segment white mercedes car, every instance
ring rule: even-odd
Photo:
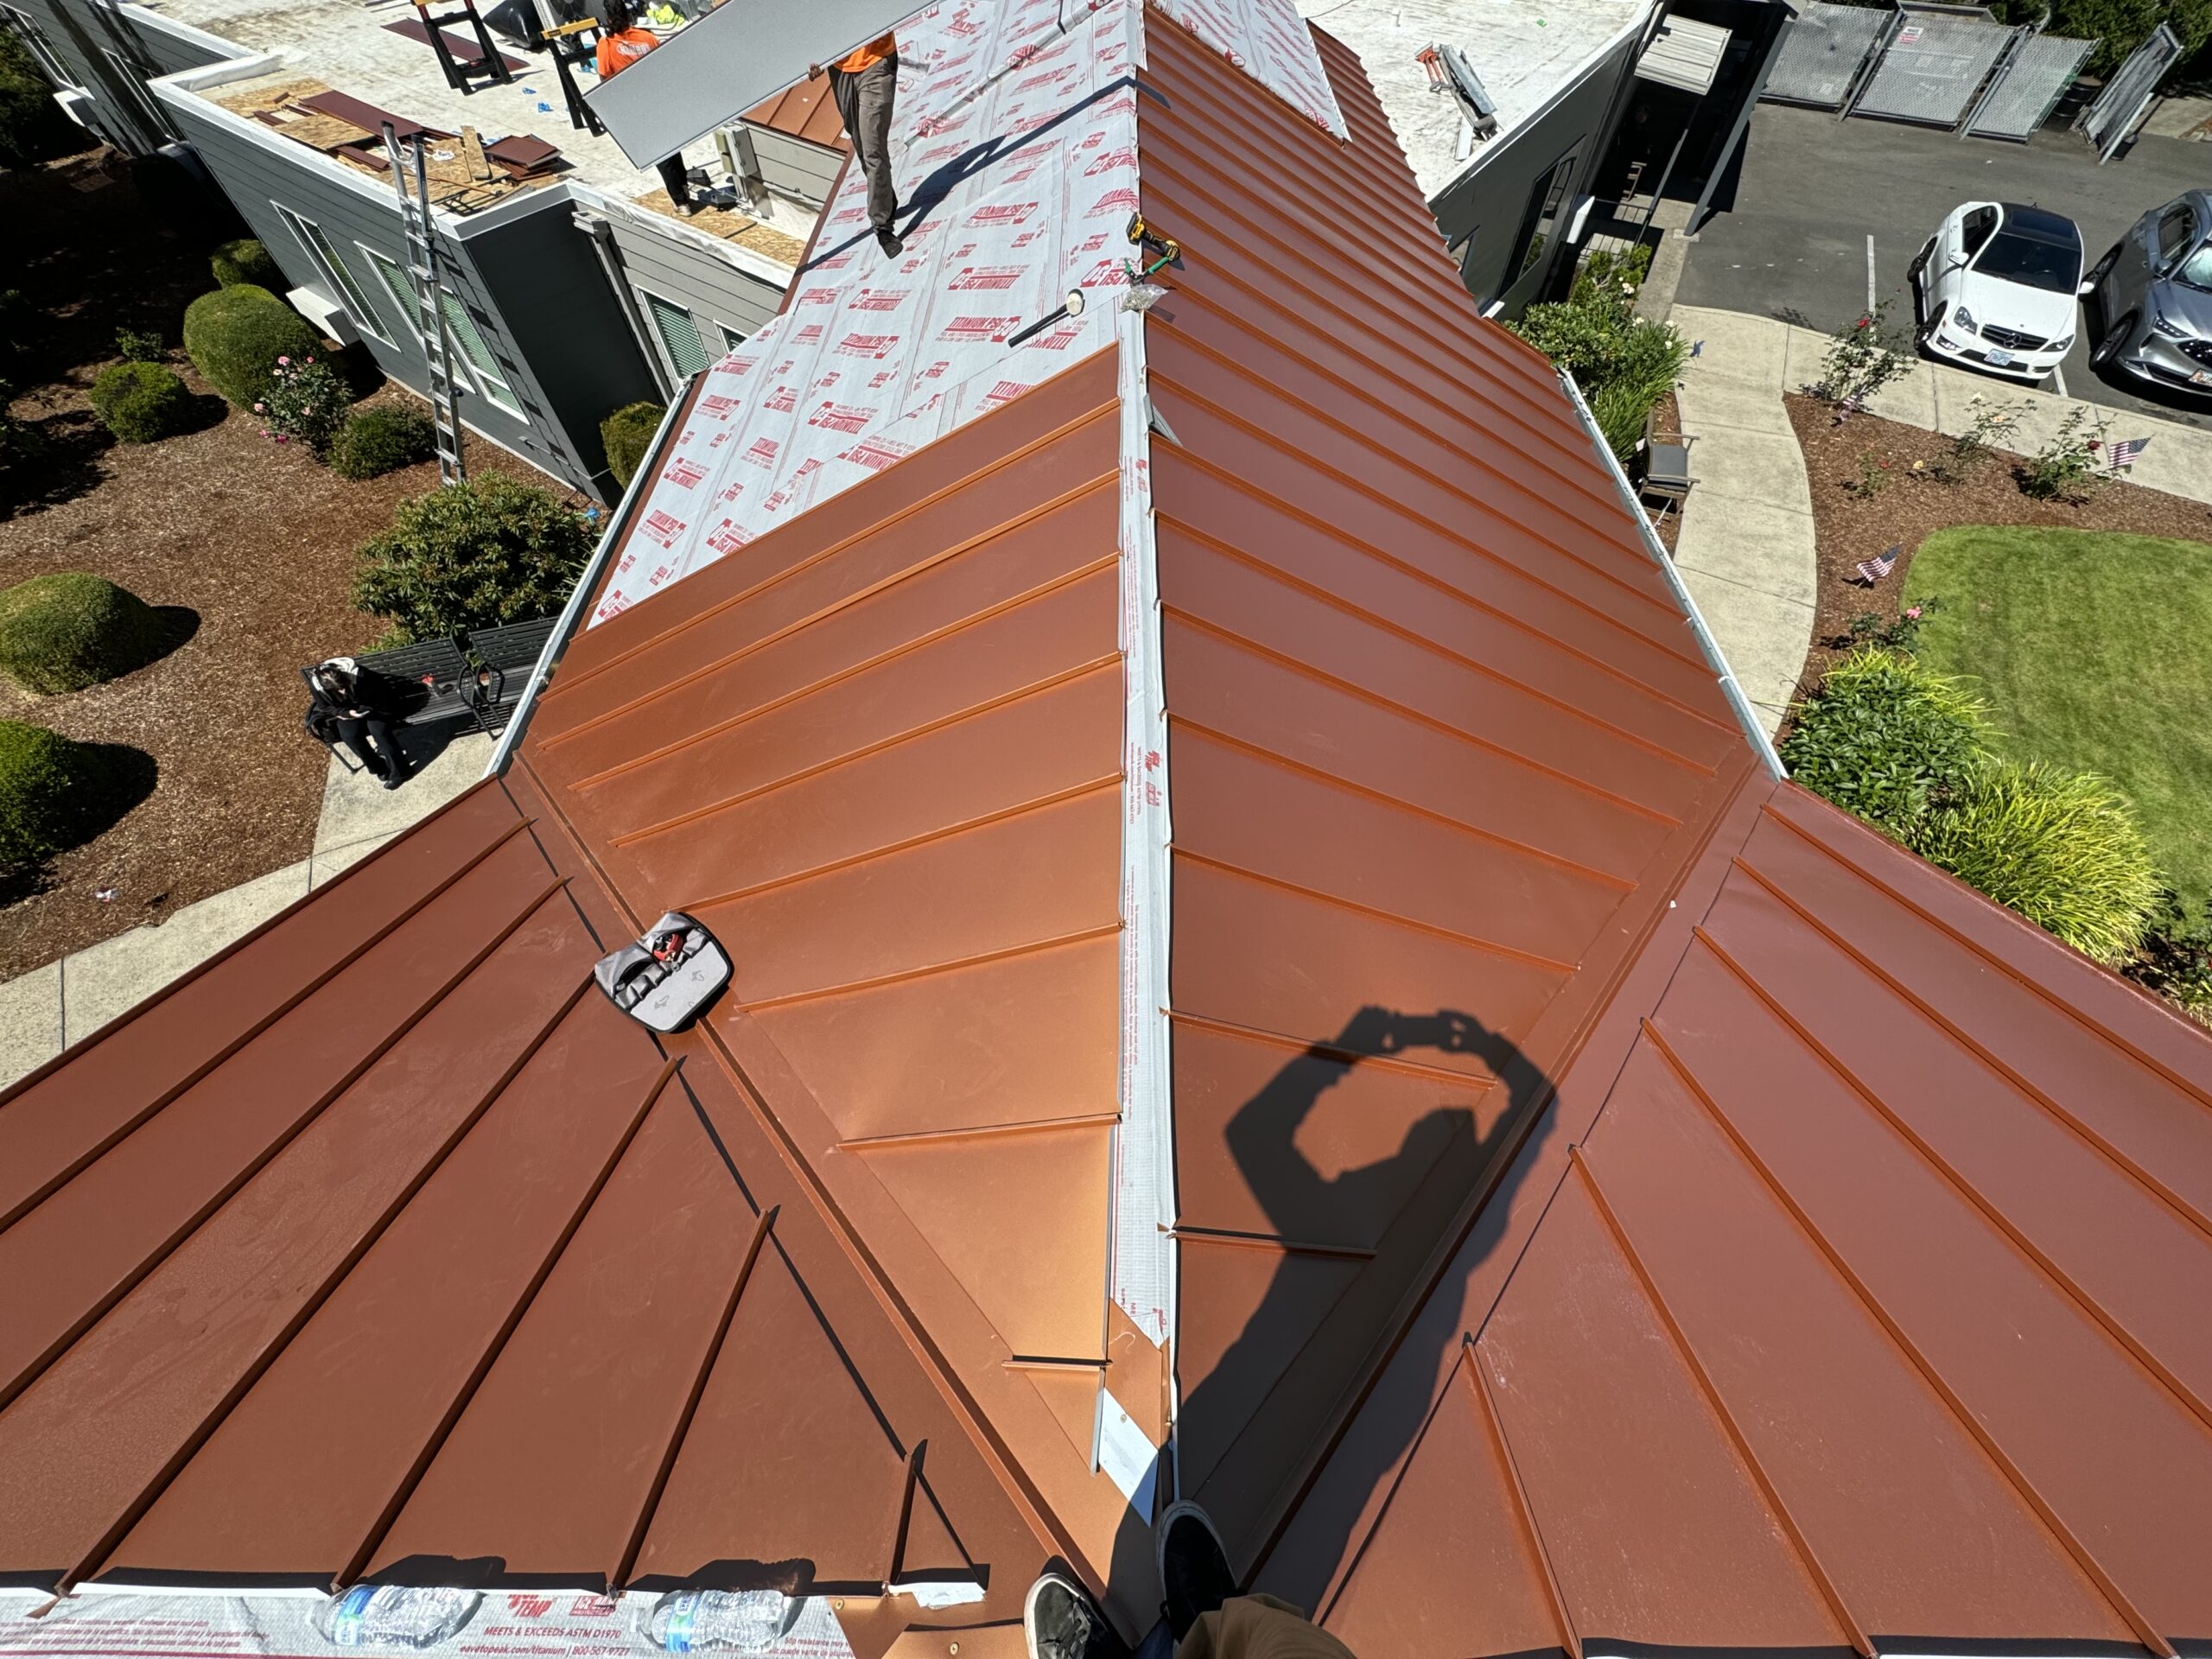
[[[2034,383],[2051,373],[2074,344],[2083,256],[2080,231],[2072,220],[2048,211],[2013,203],[1968,202],[1954,210],[1916,257],[1910,271],[1921,347],[1936,356]]]

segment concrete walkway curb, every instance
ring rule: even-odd
[[[194,968],[463,791],[480,777],[491,754],[492,739],[480,734],[455,741],[403,788],[387,792],[365,775],[349,773],[333,758],[314,843],[308,857],[180,909],[157,925],[142,925],[0,984],[0,1087],[6,1086]]]
[[[1810,646],[1818,587],[1811,500],[1803,458],[1782,397],[1818,378],[1829,336],[1767,317],[1676,305],[1669,318],[1698,348],[1684,372],[1679,395],[1683,429],[1696,438],[1690,469],[1697,480],[1678,534],[1675,562],[1722,651],[1771,733],[1779,724]],[[2187,499],[2212,504],[2212,433],[1923,360],[1911,374],[1869,401],[1868,413],[1957,436],[1990,404],[2011,404],[2021,413],[2005,448],[2031,454],[2051,440],[2075,410],[2108,423],[2108,438],[2152,438],[2126,480]]]
[[[1811,645],[1816,593],[1816,567],[1809,486],[1801,451],[1783,403],[1792,329],[1780,321],[1745,315],[1676,306],[1669,320],[1699,347],[1683,372],[1678,396],[1682,428],[1695,437],[1690,469],[1696,480],[1678,532],[1675,562],[1721,651],[1770,736],[1780,724]]]

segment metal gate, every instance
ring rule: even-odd
[[[2026,142],[2044,123],[2098,42],[2033,34],[2022,41],[1975,107],[1965,127],[1968,135]]]
[[[1845,113],[1869,115],[1950,129],[1956,125],[1999,58],[2025,30],[1972,16],[1942,16],[1916,9],[1900,11],[1875,71]]]
[[[2080,118],[2080,127],[2100,153],[2100,162],[2108,161],[2131,134],[2164,76],[2182,54],[2181,43],[2170,24],[2164,23],[2133,53]]]
[[[1868,55],[1890,20],[1884,10],[1807,0],[1790,25],[1775,59],[1762,96],[1766,99],[1834,110],[1841,106]]]

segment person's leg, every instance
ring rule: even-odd
[[[891,151],[891,134],[899,61],[895,54],[868,67],[855,78],[854,143],[867,178],[868,216],[880,238],[897,239],[893,223],[899,210]]]
[[[372,715],[360,721],[365,740],[374,746],[381,756],[382,765],[379,774],[387,790],[397,788],[407,775],[406,762],[397,741],[396,732],[391,721],[382,716]]]
[[[366,730],[366,721],[360,718],[339,717],[333,719],[332,727],[336,741],[344,743],[360,762],[362,768],[381,780],[388,776],[388,767],[384,757],[370,742]]]
[[[1156,1560],[1163,1592],[1163,1615],[1177,1643],[1184,1641],[1198,1620],[1238,1594],[1239,1586],[1219,1535],[1204,1510],[1192,1501],[1184,1500],[1173,1503],[1161,1516],[1155,1529]]]
[[[1178,1647],[1176,1659],[1355,1659],[1344,1643],[1308,1620],[1299,1608],[1262,1593],[1233,1597],[1199,1618]]]
[[[681,150],[657,163],[658,174],[673,203],[680,210],[690,206],[690,189],[684,159]]]

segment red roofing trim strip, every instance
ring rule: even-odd
[[[2212,1408],[2167,1367],[2108,1310],[2086,1291],[1884,1100],[1865,1084],[1742,967],[1700,925],[1693,927],[1693,936],[1798,1039],[1883,1119],[2027,1258],[2187,1408],[2212,1429]],[[1773,890],[1753,872],[1745,869],[1764,889]],[[1839,944],[1822,928],[1822,935]]]
[[[1280,1235],[1180,1224],[1170,1230],[1173,1237],[1186,1242],[1261,1249],[1277,1254],[1309,1255],[1355,1260],[1375,1260],[1378,1252],[1372,1248],[1289,1239]]]
[[[138,1285],[256,1174],[318,1119],[358,1079],[432,1010],[566,883],[566,878],[556,878],[533,897],[478,952],[459,966],[448,980],[430,988],[411,1012],[322,1096],[184,1221],[41,1352],[0,1387],[0,1408],[3,1408],[32,1383],[94,1324]],[[498,836],[487,852],[505,843],[514,830]],[[133,1123],[134,1128],[154,1115],[149,1110]]]
[[[1160,614],[1175,618],[1179,622],[1372,706],[1378,707],[1464,744],[1551,778],[1565,785],[1674,829],[1683,821],[1673,815],[1599,786],[1586,778],[1558,769],[1359,684],[1321,671],[1312,664],[1221,626],[1204,617],[1161,601]]]
[[[1313,900],[1319,904],[1462,945],[1486,956],[1532,967],[1566,978],[1574,973],[1576,964],[1464,933],[1445,926],[1355,900],[1338,893],[1300,884],[1197,852],[1191,848],[1178,846],[1169,849],[1176,860]]]
[[[326,1275],[193,1431],[184,1438],[161,1470],[55,1587],[65,1595],[101,1566],[275,1361],[456,1148],[594,983],[588,976],[579,982],[404,1185],[393,1196],[382,1212]],[[566,883],[564,877],[546,892],[546,899]]]
[[[1119,651],[1100,656],[877,740],[830,756],[813,765],[779,772],[755,786],[608,837],[608,845],[625,848],[950,728],[956,728],[977,716],[1035,697],[1109,667],[1119,667]],[[733,721],[722,722],[722,728],[743,723],[849,677],[842,673],[756,707]],[[864,667],[874,667],[907,653],[910,645],[872,658]],[[1114,562],[1110,559],[1084,572],[1090,575]],[[1012,607],[995,607],[983,615],[995,615]],[[592,779],[569,785],[580,793]]]
[[[742,1294],[761,1249],[768,1237],[780,1206],[771,1206],[761,1212],[741,1260],[711,1341],[702,1357],[690,1389],[620,1562],[607,1581],[610,1592],[619,1592],[627,1584],[727,1336]]]
[[[840,1151],[862,1151],[1081,1128],[1112,1126],[1122,1121],[1118,1111],[946,1128],[931,1129],[842,1140],[835,1144]]]
[[[0,1232],[7,1230],[113,1147],[435,900],[533,821],[524,817],[508,827],[382,927],[318,976],[302,982],[290,996],[158,1096],[145,1107],[26,1197],[0,1218]],[[10,1093],[27,1089],[67,1058],[77,1059],[125,1020],[137,1017],[192,981],[196,976],[185,974],[23,1078]],[[225,950],[224,957],[241,950],[291,913],[289,906]],[[396,838],[336,877],[340,881],[360,870],[396,844]],[[14,1391],[0,1387],[0,1405],[4,1405]]]
[[[1122,925],[1118,918],[1114,922],[961,957],[942,960],[875,976],[834,984],[744,1004],[748,1011],[783,1007],[840,995],[874,988],[984,964],[1020,957],[1062,946],[1118,935]]]
[[[1581,1659],[1585,1650],[1569,1611],[1498,1412],[1477,1338],[1463,1335],[1463,1363],[1471,1379],[1469,1389],[1509,1478],[1516,1514],[1528,1543],[1541,1568],[1545,1590],[1566,1650],[1574,1659]]]
[[[1768,893],[1986,1065],[2039,1104],[2189,1223],[2212,1238],[2212,1219],[2018,1071],[1913,992],[1888,971],[1834,933],[1790,895],[1739,857],[1735,864],[1764,891]],[[2072,1007],[2050,996],[2040,983],[2020,976],[2008,962],[1995,957],[1859,865],[1849,861],[1770,806],[1764,810],[1768,817],[1967,950],[1986,961],[2021,987],[2038,995],[2102,1040],[2109,1042],[2193,1096],[2202,1098],[2195,1088],[2150,1058],[2116,1033],[2083,1020]]]
[[[1852,861],[1770,802],[1764,809],[1764,814],[1830,859],[1868,883],[2049,1004],[2052,1008],[2101,1040],[2117,1047],[2211,1111],[2212,1099],[2199,1084],[2158,1060],[2120,1033],[2093,1021],[2038,980],[2022,975],[2016,966],[1904,894],[1899,889],[1874,874],[1869,866]],[[2149,1185],[2202,1230],[2212,1236],[2212,1220],[2155,1181],[2154,1178],[2051,1102],[2044,1100],[2050,1109],[2109,1156]],[[2008,1077],[2014,1076],[1997,1058],[1930,1010],[1930,1017]],[[2015,923],[2040,944],[2049,944],[2042,930],[1999,906],[1994,913]],[[1914,860],[1911,868],[1931,868]],[[1961,892],[1972,892],[1960,882]],[[2162,1006],[2151,998],[2152,1007]]]
[[[881,532],[887,526],[963,493],[978,481],[1026,461],[1045,448],[1116,411],[1111,401],[1095,407],[899,509],[890,519],[873,521],[799,562],[711,605],[683,613],[681,620],[571,677],[564,677],[547,689],[547,698],[558,698],[674,638],[754,599],[761,593],[843,552]],[[1084,496],[1105,482],[1118,485],[1118,474],[1109,472],[1057,498],[1037,504],[976,537],[940,552],[933,563]],[[666,694],[747,653],[741,652],[657,685],[652,692],[537,741],[542,747],[551,747],[639,702]],[[904,577],[904,572],[819,613],[824,614]],[[817,619],[810,616],[747,647],[747,652]],[[962,436],[968,429],[959,427],[946,437]],[[914,455],[925,454],[932,446],[925,446]],[[1080,365],[1061,372],[1078,372]]]
[[[700,909],[728,905],[896,855],[1119,786],[1123,777],[1119,769],[1037,797],[752,885],[679,900],[680,908]]]
[[[1604,1192],[1581,1144],[1568,1146],[1569,1166],[1581,1173],[1586,1191],[1626,1262],[1653,1306],[1706,1402],[1722,1425],[1736,1451],[1784,1529],[1802,1565],[1815,1584],[1834,1618],[1863,1659],[1878,1659],[1875,1647],[1853,1615],[1706,1369]],[[1651,1022],[1643,1022],[1649,1034]]]
[[[351,1586],[367,1566],[451,1433],[626,1154],[681,1062],[671,1057],[648,1086],[635,1112],[500,1325],[356,1551],[332,1583],[334,1594]]]
[[[1619,726],[1590,710],[1357,604],[1343,594],[1301,579],[1165,514],[1160,517],[1177,534],[1273,582],[1307,595],[1318,602],[1355,617],[1363,623],[1464,667],[1478,677],[1513,689],[1518,694],[1592,727],[1622,742],[1652,753],[1708,778],[1716,769],[1690,758],[1679,751]],[[1685,712],[1732,737],[1736,730],[1702,711],[1685,709]],[[1339,528],[1331,527],[1334,534],[1350,542]],[[1447,589],[1454,598],[1465,598],[1464,593]]]
[[[2163,1659],[2179,1659],[2174,1648],[2139,1611],[1946,1381],[1758,1154],[1671,1049],[1648,1016],[1641,1022],[1643,1033],[1689,1095],[1700,1104],[1841,1278],[1970,1434],[2146,1647]]]

